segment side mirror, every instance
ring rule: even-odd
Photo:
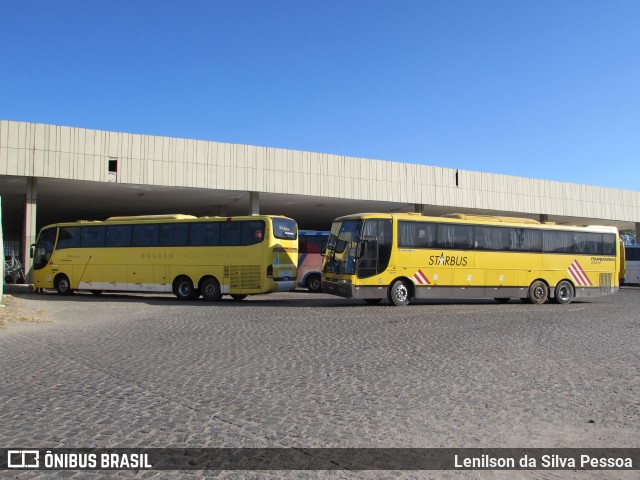
[[[30,258],[34,258],[34,254],[36,246],[36,244],[31,244],[30,249]]]

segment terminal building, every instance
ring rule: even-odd
[[[0,192],[5,255],[20,256],[29,271],[29,247],[35,241],[39,227],[60,221],[100,220],[113,216],[174,213],[228,216],[254,214],[281,214],[295,219],[301,228],[325,230],[337,216],[363,212],[420,212],[427,215],[439,215],[452,212],[523,217],[562,224],[582,225],[599,224],[640,231],[640,192],[422,165],[275,148],[87,129],[53,125],[0,120]]]

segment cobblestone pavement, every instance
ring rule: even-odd
[[[640,288],[624,288],[616,295],[567,305],[477,302],[421,302],[402,308],[364,303],[302,292],[251,297],[241,302],[225,299],[216,305],[200,301],[181,303],[172,297],[117,294],[60,296],[53,293],[35,295],[14,289],[13,296],[26,310],[43,312],[49,322],[9,324],[0,327],[0,446],[84,447],[640,447]],[[186,473],[180,475],[196,478],[211,476],[260,478],[283,473]],[[353,478],[349,473],[308,472],[306,477]],[[120,472],[118,476],[142,478],[166,475],[161,472]],[[440,472],[437,476],[475,478],[480,472]],[[530,478],[550,478],[564,473],[526,472]],[[59,475],[94,479],[100,474],[64,472]],[[369,478],[389,478],[392,472],[355,474]],[[505,472],[482,472],[482,476],[508,478]],[[421,477],[420,473],[397,472],[397,477]],[[15,478],[40,478],[35,472],[25,472]],[[596,472],[581,472],[579,478],[598,478]]]

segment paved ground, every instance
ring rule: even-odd
[[[101,447],[640,447],[640,288],[625,288],[613,296],[565,305],[529,305],[514,301],[504,305],[484,301],[451,303],[427,301],[404,308],[368,304],[306,293],[276,294],[214,304],[198,301],[185,304],[167,296],[77,294],[67,298],[51,293],[37,295],[14,289],[6,303],[28,321],[0,324],[0,446]],[[555,476],[555,472],[526,472],[537,479]],[[37,478],[32,472],[18,478]],[[581,477],[598,478],[586,471]]]

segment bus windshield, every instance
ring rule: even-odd
[[[362,220],[348,220],[334,222],[331,228],[331,234],[328,241],[327,250],[327,256],[324,271],[336,273],[355,274],[355,261],[356,249],[361,229]]]
[[[41,269],[46,266],[50,259],[52,254],[54,245],[56,238],[56,228],[50,228],[42,231],[35,246],[34,259],[33,261],[34,265],[34,269]]]

